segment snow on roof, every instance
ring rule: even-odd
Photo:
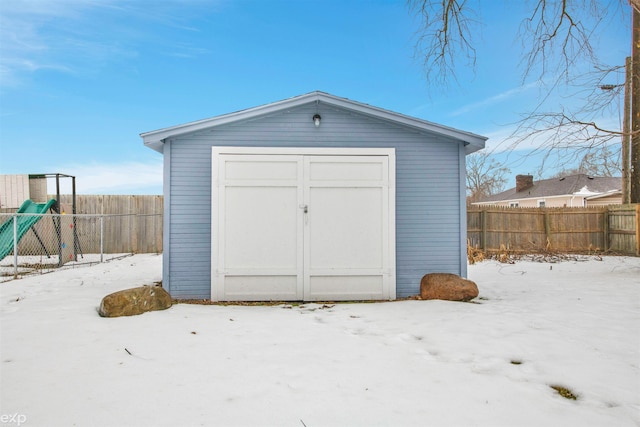
[[[576,192],[572,194],[576,195],[585,196],[590,196],[600,194],[600,192],[597,192],[590,190],[588,186],[586,185],[579,190]]]

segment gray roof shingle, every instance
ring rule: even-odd
[[[533,186],[522,191],[516,193],[516,186],[507,190],[480,200],[477,203],[502,201],[516,199],[570,195],[580,192],[599,193],[599,194],[621,189],[622,183],[621,177],[592,177],[585,174],[577,174],[564,177],[534,181]]]

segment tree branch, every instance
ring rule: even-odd
[[[520,30],[520,37],[526,52],[523,56],[524,70],[523,81],[539,67],[538,78],[542,79],[546,75],[550,73],[556,74],[558,80],[569,81],[573,65],[580,60],[594,61],[595,57],[590,40],[594,32],[601,22],[603,17],[602,8],[595,0],[538,0],[531,15],[522,22]],[[594,20],[594,24],[589,28],[585,28],[582,22],[587,19]]]
[[[545,158],[553,151],[574,149],[573,156],[582,153],[582,162],[590,150],[602,150],[625,134],[613,123],[601,123],[607,109],[614,110],[619,107],[619,97],[622,92],[621,85],[611,83],[620,81],[621,64],[615,67],[602,67],[591,43],[603,23],[614,14],[618,6],[630,4],[640,10],[640,0],[534,0],[530,14],[521,22],[519,34],[524,49],[520,64],[524,66],[522,82],[532,75],[537,75],[539,81],[545,85],[537,105],[516,124],[516,129],[506,141],[511,149],[522,148],[525,142],[534,142],[534,153],[546,152]],[[465,0],[407,0],[424,22],[415,51],[423,56],[426,76],[429,83],[443,83],[456,78],[456,61],[464,57],[475,67],[476,55],[471,38],[468,15],[473,14]],[[552,108],[561,112],[546,112],[553,97],[562,96],[582,99],[586,102],[569,113],[561,104]],[[604,92],[600,87],[606,84],[616,89]]]
[[[426,78],[428,82],[446,86],[449,80],[456,80],[456,61],[457,57],[466,58],[467,65],[475,68],[476,60],[476,52],[473,46],[469,24],[472,20],[466,15],[473,12],[466,10],[466,0],[408,0],[408,4],[413,11],[423,22],[418,33],[415,48],[416,54],[422,58]]]

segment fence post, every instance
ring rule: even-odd
[[[14,264],[14,279],[17,279],[18,273],[18,251],[17,228],[17,215],[13,215],[13,242]]]
[[[100,261],[102,264],[103,260],[103,246],[104,226],[104,215],[100,215]]]
[[[635,209],[635,227],[636,237],[636,256],[640,256],[640,204],[636,204]]]
[[[551,247],[551,239],[550,241],[551,233],[549,216],[549,212],[545,209],[543,213],[544,217],[544,224],[546,241],[544,245],[545,248],[550,249]]]
[[[487,251],[486,244],[486,211],[484,207],[480,212],[480,220],[481,230],[480,234],[481,240],[481,245],[480,245],[483,251]]]
[[[138,227],[140,219],[138,208],[138,204],[136,199],[133,200],[136,205],[136,211],[134,215],[130,216],[131,232],[130,231],[131,245],[131,253],[138,253],[138,232],[139,227]]]
[[[605,252],[609,250],[609,209],[607,206],[603,214],[603,227],[602,225],[603,233],[603,240],[604,250]]]

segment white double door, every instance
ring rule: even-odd
[[[256,149],[257,155],[245,149],[213,148],[212,217],[212,300],[362,300],[395,298],[395,193],[393,189],[394,155],[392,150],[367,150],[373,154],[364,155],[355,150],[307,150],[305,154],[285,149]]]

